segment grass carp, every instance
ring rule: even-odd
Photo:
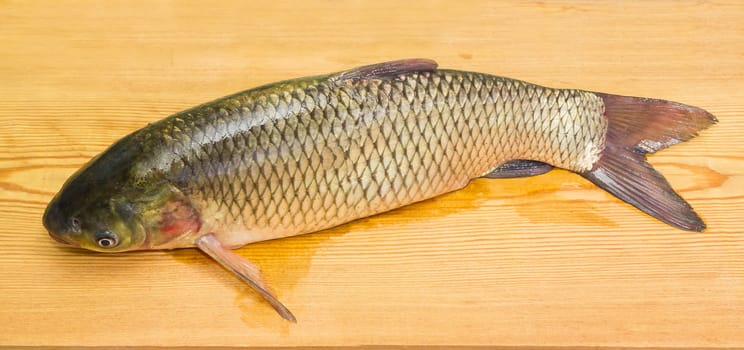
[[[125,136],[74,174],[48,205],[42,221],[52,237],[60,242],[100,252],[197,247],[256,289],[284,318],[294,321],[295,317],[271,292],[256,266],[230,250],[249,243],[313,232],[416,202],[465,187],[472,179],[521,177],[543,174],[556,167],[574,171],[625,202],[670,225],[684,230],[702,231],[706,226],[694,211],[647,162],[645,155],[689,139],[717,121],[710,113],[698,108],[673,102],[568,89],[555,89],[482,73],[437,69],[437,63],[424,59],[410,59],[366,66],[338,73],[286,81],[244,91],[178,113]]]

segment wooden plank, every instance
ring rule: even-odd
[[[0,266],[0,345],[173,346],[420,345],[744,347],[744,161],[744,6],[736,2],[447,2],[352,1],[183,2],[5,1],[0,3]],[[238,253],[259,262],[282,300],[297,314],[298,324],[284,322],[248,288],[195,250],[108,255],[87,253],[58,246],[46,234],[39,220],[46,204],[70,174],[120,136],[177,111],[235,91],[282,79],[324,73],[401,57],[431,57],[444,67],[496,73],[547,85],[678,100],[708,109],[722,121],[700,137],[651,157],[651,161],[708,222],[709,230],[702,234],[681,232],[651,219],[571,173],[559,171],[528,179],[478,180],[462,191],[316,234],[251,245]]]

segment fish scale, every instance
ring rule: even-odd
[[[212,228],[218,227],[228,237],[243,235],[231,240],[258,240],[310,232],[398,207],[461,188],[471,179],[480,176],[506,161],[519,158],[534,159],[572,170],[587,170],[586,159],[595,158],[602,147],[606,130],[601,99],[590,93],[576,90],[557,90],[483,74],[441,70],[434,72],[415,72],[382,79],[339,81],[323,77],[291,81],[234,95],[180,114],[165,120],[150,130],[154,134],[166,134],[171,139],[162,146],[179,155],[170,161],[160,158],[149,161],[172,175],[184,170],[189,173],[179,187],[194,198]],[[593,145],[595,154],[587,154],[587,144]]]

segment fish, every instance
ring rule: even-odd
[[[647,161],[647,155],[692,138],[718,120],[704,109],[675,102],[571,89],[556,89],[483,73],[442,69],[430,59],[406,59],[369,65],[325,75],[288,80],[243,91],[179,112],[123,137],[72,175],[48,204],[43,216],[43,224],[54,241],[99,252],[197,248],[256,290],[283,318],[296,323],[296,317],[278,298],[261,274],[258,266],[232,251],[249,243],[311,233],[461,189],[475,178],[497,179],[538,176],[558,167],[574,172],[623,201],[670,226],[689,231],[702,231],[707,227],[693,209]]]

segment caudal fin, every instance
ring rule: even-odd
[[[690,205],[673,190],[667,180],[646,161],[646,154],[651,153],[697,136],[698,132],[717,122],[714,116],[702,109],[670,101],[605,94],[596,94],[604,100],[608,129],[605,148],[600,158],[591,170],[580,175],[617,197],[656,218],[680,229],[692,231],[703,231],[706,226]]]

